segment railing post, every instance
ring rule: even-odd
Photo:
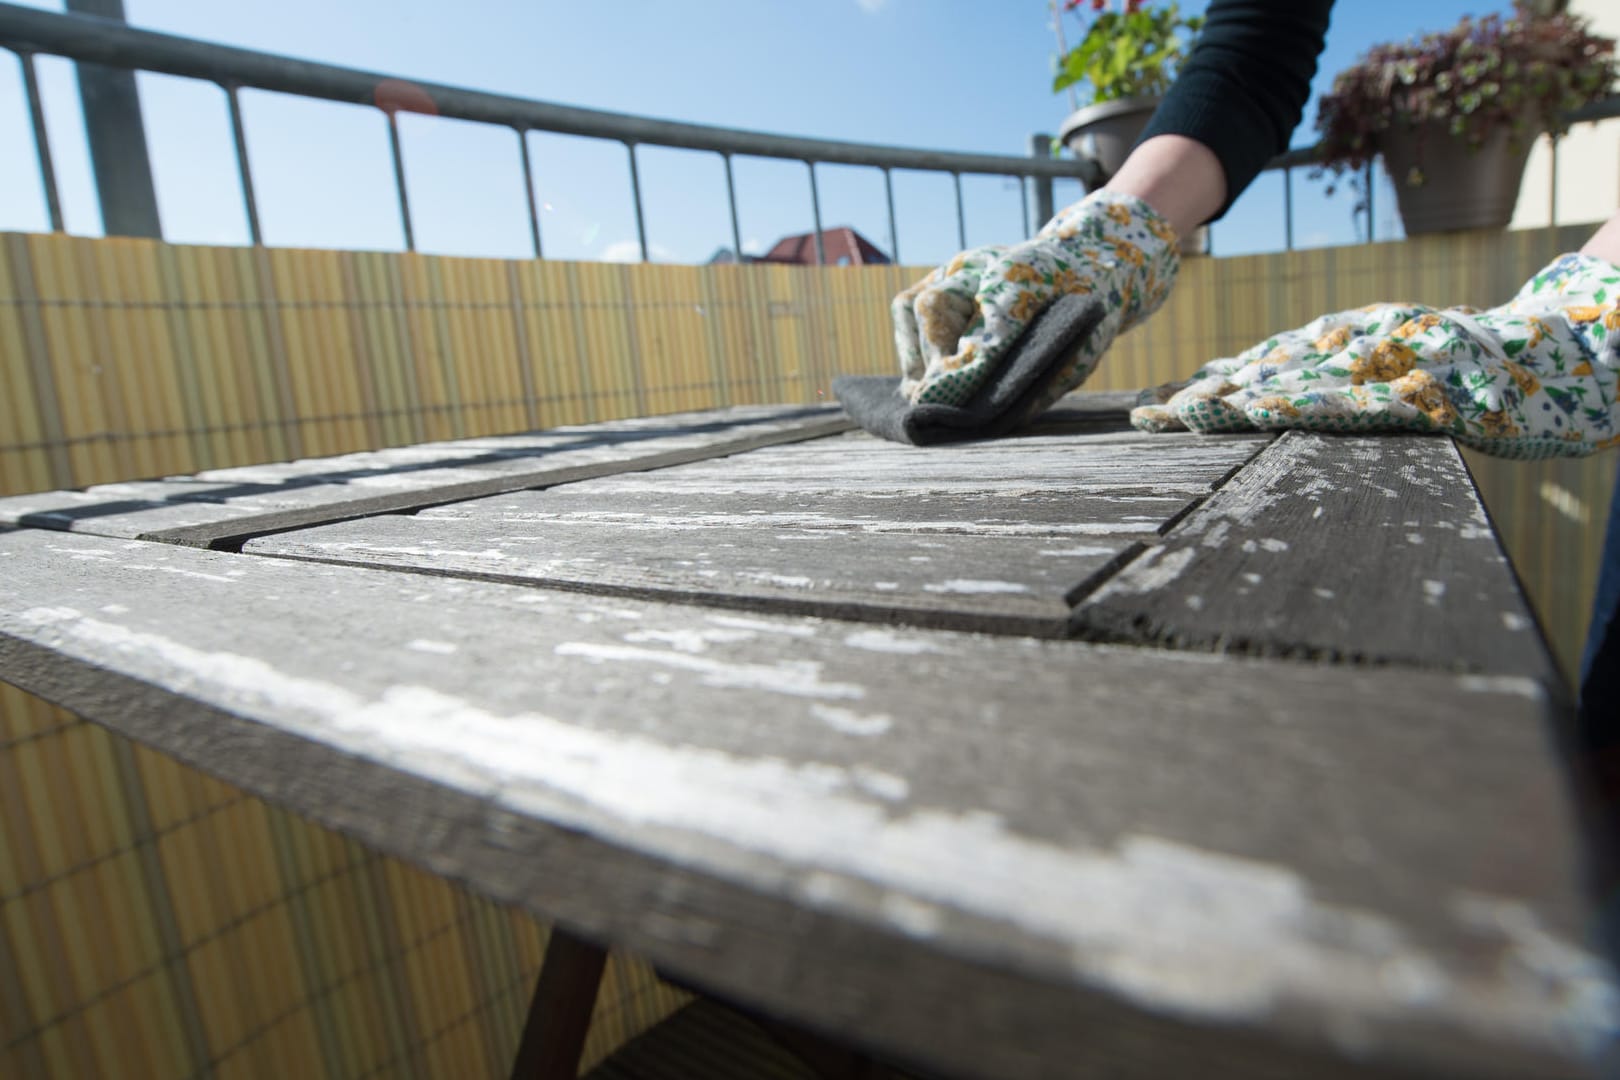
[[[1283,171],[1284,189],[1285,229],[1285,249],[1291,252],[1294,248],[1294,225],[1293,204],[1292,171],[1290,167],[1284,167]]]
[[[1037,231],[1055,215],[1053,184],[1052,178],[1044,176],[1036,176],[1031,179],[1035,189],[1036,219],[1032,224],[1033,230]],[[1051,159],[1051,136],[1047,134],[1035,134],[1030,137],[1030,156],[1037,159]]]
[[[635,143],[626,140],[625,145],[627,149],[637,234],[642,263],[650,262],[650,256],[646,233],[643,207]]]
[[[522,126],[514,127],[519,141],[525,191],[534,255],[535,259],[543,259],[543,254],[540,219],[535,192],[531,157],[527,139],[527,132]]]
[[[737,264],[741,265],[744,261],[740,232],[740,227],[735,188],[732,158],[730,154],[722,153],[721,156],[724,164],[734,257]]]
[[[883,170],[890,233],[891,249],[891,256],[895,264],[901,264],[901,259],[898,238],[898,232],[892,184],[892,171],[886,166]]]
[[[1021,201],[1021,217],[1024,229],[1024,239],[1030,239],[1032,232],[1030,225],[1030,207],[1028,193],[1028,186],[1023,177],[1016,177],[1019,186]]]
[[[134,71],[81,62],[75,65],[104,231],[108,235],[161,238],[161,228]],[[122,0],[66,0],[68,12],[125,22]]]
[[[34,54],[30,52],[17,52],[21,64],[30,116],[36,147],[36,152],[51,230],[55,232],[63,232],[63,225],[60,201],[34,63]]]
[[[959,250],[966,250],[967,246],[965,223],[965,215],[962,192],[960,172],[952,172],[954,188],[958,231]]]
[[[255,246],[263,246],[261,226],[257,210],[255,189],[253,184],[237,85],[233,83],[221,84],[227,96],[239,174],[251,244]]]
[[[393,165],[395,176],[398,201],[401,214],[405,247],[407,251],[415,251],[414,233],[403,165],[402,151],[395,110],[388,108],[385,112],[387,119]]]
[[[810,189],[813,215],[814,237],[817,265],[826,265],[826,259],[822,234],[822,223],[819,202],[819,196],[814,162],[806,160],[806,164],[809,172]]]

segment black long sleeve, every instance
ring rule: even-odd
[[[1300,121],[1324,43],[1333,0],[1211,0],[1199,42],[1141,138],[1178,133],[1202,143],[1213,151],[1223,167],[1227,183],[1227,200],[1214,217],[1219,219],[1273,156],[1285,151],[1292,131]]]

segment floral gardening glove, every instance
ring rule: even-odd
[[[964,252],[894,298],[892,312],[903,377],[899,390],[913,404],[960,405],[998,372],[1013,343],[1039,312],[1064,293],[1092,294],[1104,300],[1108,310],[1102,322],[1064,362],[1053,384],[1035,403],[1031,412],[1039,412],[1087,378],[1114,338],[1154,312],[1166,297],[1180,267],[1176,236],[1166,221],[1139,198],[1100,190],[1060,212],[1031,240],[1016,245],[983,247]]]
[[[1620,443],[1620,406],[1616,400],[1620,366],[1620,268],[1591,256],[1563,255],[1531,279],[1510,302],[1486,312],[1386,304],[1325,316],[1301,329],[1276,336],[1231,359],[1215,360],[1186,381],[1144,392],[1131,420],[1139,428],[1152,431],[1189,428],[1199,433],[1294,428],[1337,431],[1406,430],[1448,433],[1467,445],[1500,457],[1523,458],[1585,455]]]

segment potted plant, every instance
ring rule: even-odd
[[[1527,156],[1535,138],[1544,132],[1560,133],[1567,127],[1562,115],[1607,94],[1616,78],[1615,41],[1591,34],[1585,18],[1565,12],[1539,14],[1519,0],[1512,17],[1464,18],[1455,28],[1402,43],[1377,46],[1336,77],[1331,93],[1321,99],[1316,121],[1322,169],[1336,179],[1348,173],[1359,191],[1358,171],[1380,154],[1395,187],[1407,234],[1467,228],[1502,228],[1511,220]]]
[[[1205,20],[1200,16],[1183,16],[1177,3],[1149,6],[1141,0],[1123,0],[1117,10],[1109,0],[1064,0],[1061,12],[1053,0],[1054,18],[1061,50],[1053,85],[1054,93],[1077,86],[1089,91],[1090,103],[1071,114],[1060,129],[1060,139],[1076,156],[1097,161],[1106,178],[1118,170],[1177,74]],[[1083,20],[1090,16],[1084,33],[1073,49],[1065,48],[1061,19],[1067,13]]]

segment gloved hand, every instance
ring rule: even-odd
[[[1325,316],[1301,329],[1280,334],[1231,359],[1215,360],[1188,380],[1145,391],[1131,419],[1138,428],[1153,431],[1187,428],[1201,432],[1299,428],[1335,431],[1409,430],[1446,433],[1486,453],[1514,459],[1581,455],[1620,444],[1620,302],[1620,268],[1588,255],[1563,255],[1536,275],[1505,305],[1480,313],[1464,307],[1438,310],[1416,305],[1383,304]]]
[[[1087,378],[1114,338],[1159,308],[1176,278],[1180,263],[1176,237],[1168,223],[1140,198],[1100,190],[1058,213],[1033,239],[1016,245],[983,247],[964,252],[894,298],[892,312],[903,378],[899,390],[913,404],[960,405],[998,374],[1009,349],[1033,318],[1059,296],[1067,293],[1096,295],[1107,310],[1100,324],[1081,343],[1028,413],[1037,413]]]

